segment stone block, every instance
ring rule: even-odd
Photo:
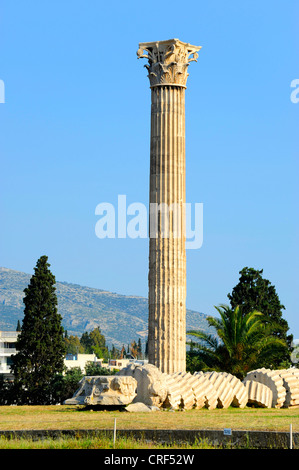
[[[160,408],[153,406],[148,406],[141,402],[135,402],[137,403],[132,403],[128,405],[125,409],[128,412],[149,412],[160,411]]]
[[[181,405],[181,391],[180,386],[178,382],[173,375],[169,374],[163,373],[166,385],[166,395],[165,399],[163,403],[163,407],[166,408],[179,409]]]
[[[271,388],[257,381],[247,379],[244,384],[247,391],[248,397],[248,404],[252,404],[259,407],[268,408],[272,408],[273,394]]]
[[[234,398],[234,394],[233,389],[230,384],[227,376],[215,371],[211,371],[213,372],[208,372],[204,373],[205,377],[212,383],[215,391],[217,395],[217,408],[228,408],[231,404]]]
[[[202,371],[193,373],[197,378],[197,384],[194,388],[196,396],[196,403],[201,404],[202,396],[204,397],[204,404],[205,408],[210,409],[216,409],[218,401],[217,398],[217,394],[215,389],[213,385],[204,374]]]
[[[190,373],[180,372],[170,374],[175,381],[180,394],[180,408],[185,409],[192,409],[195,404],[195,398],[193,390],[192,385],[193,380],[197,381]]]
[[[233,399],[231,403],[231,406],[240,408],[244,408],[247,404],[248,400],[248,393],[246,388],[242,381],[235,376],[231,374],[225,372],[221,372],[221,374],[226,376],[228,382],[233,391]]]
[[[280,376],[278,371],[264,368],[260,368],[249,372],[243,381],[244,384],[248,380],[256,381],[263,384],[267,386],[271,389],[272,393],[272,408],[281,408],[285,402],[286,396],[286,390],[283,384],[283,380]]]
[[[136,395],[137,381],[132,377],[106,376],[86,376],[79,382],[79,387],[72,398],[66,400],[63,404],[72,405],[74,404],[79,405],[90,405],[113,406],[118,406],[127,405],[132,402]]]
[[[117,376],[131,376],[137,381],[137,393],[134,402],[141,402],[149,406],[156,406],[161,407],[167,396],[166,374],[163,374],[157,367],[152,364],[141,365],[132,364],[120,370],[117,374]]]
[[[286,390],[286,395],[285,400],[282,407],[299,406],[299,374],[295,373],[293,368],[288,369],[280,370],[278,372],[280,376],[283,380],[283,384]]]

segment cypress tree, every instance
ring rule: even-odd
[[[280,364],[290,361],[290,353],[292,349],[291,345],[294,336],[287,334],[289,327],[287,322],[282,316],[282,310],[286,309],[281,303],[275,288],[269,280],[262,278],[263,270],[256,270],[252,268],[244,267],[239,273],[240,275],[239,282],[228,295],[232,309],[239,306],[244,316],[255,310],[262,312],[265,317],[267,317],[269,322],[277,326],[273,328],[272,335],[286,342],[288,349],[277,356],[276,363],[272,367],[279,368]]]
[[[142,349],[141,338],[138,339],[137,352],[137,358],[140,359],[142,358]]]
[[[148,356],[148,338],[146,339],[145,350],[145,357],[147,360]]]
[[[17,353],[13,358],[12,370],[15,377],[15,387],[22,403],[33,404],[47,404],[50,400],[50,385],[56,374],[62,372],[64,367],[65,342],[63,336],[63,328],[61,324],[62,317],[58,314],[55,287],[55,278],[50,270],[47,256],[42,256],[38,260],[29,284],[24,291],[25,295],[23,301],[25,305],[22,326],[16,345]]]

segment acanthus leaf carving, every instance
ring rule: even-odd
[[[187,72],[190,62],[198,60],[198,51],[202,48],[181,42],[177,39],[172,39],[172,40],[149,43],[140,43],[137,53],[137,58],[144,58],[148,60],[148,64],[144,65],[147,69],[151,87],[167,85],[173,85],[186,87],[187,78],[189,74]]]

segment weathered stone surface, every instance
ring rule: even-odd
[[[194,379],[190,373],[179,372],[170,375],[177,383],[178,388],[180,392],[180,407],[184,409],[192,409],[195,404],[195,397],[192,386],[192,378]]]
[[[271,389],[273,395],[272,400],[272,407],[278,408],[282,407],[285,401],[286,397],[286,390],[283,384],[283,380],[280,376],[278,371],[264,368],[260,368],[249,372],[243,381],[245,384],[247,380],[251,380],[256,381],[263,384],[267,386]]]
[[[228,382],[233,391],[233,399],[231,403],[231,406],[242,408],[243,408],[247,405],[248,399],[248,393],[245,386],[240,379],[233,375],[225,372],[221,372],[222,375],[226,376]]]
[[[205,406],[205,397],[202,392],[202,385],[200,382],[199,377],[193,374],[187,373],[185,375],[186,386],[190,391],[190,398],[188,402],[184,397],[182,397],[182,401],[185,407],[185,403],[186,403],[190,409],[190,407],[194,408],[199,409]],[[193,399],[191,395],[191,394],[191,389],[192,391]]]
[[[197,397],[197,401],[199,401],[203,394],[204,398],[204,402],[205,404],[204,406],[208,409],[214,409],[217,407],[218,399],[217,393],[213,385],[204,374],[202,371],[199,371],[194,374],[198,379],[198,381],[196,389]]]
[[[131,412],[149,412],[160,411],[160,408],[159,408],[155,406],[148,406],[141,402],[135,402],[137,403],[132,403],[128,405],[125,409],[126,411]]]
[[[72,398],[68,399],[63,403],[68,404],[112,406],[128,405],[132,402],[136,395],[137,381],[132,377],[106,376],[86,376],[79,382],[79,387]]]
[[[165,407],[169,407],[174,410],[179,409],[189,409],[194,408],[199,409],[205,407],[209,409],[214,409],[217,405],[217,396],[213,387],[207,378],[204,377],[203,373],[199,372],[192,375],[189,373],[183,373],[165,374],[167,385],[167,397],[163,405]]]
[[[176,39],[170,39],[170,40],[140,43],[137,53],[138,58],[144,58],[148,59],[148,65],[144,65],[147,69],[151,87],[156,87],[170,85],[180,86],[185,88],[188,75],[188,66],[191,61],[196,61],[198,57],[197,52],[202,48],[199,46],[193,46]]]
[[[158,368],[152,364],[140,365],[131,364],[128,366],[120,370],[117,374],[117,376],[131,376],[137,381],[137,393],[134,402],[141,402],[149,406],[161,406],[165,400],[167,395],[167,387],[165,377],[163,373]]]
[[[286,390],[286,395],[285,400],[282,407],[299,406],[299,372],[298,368],[296,373],[294,368],[288,368],[290,369],[279,370],[278,372],[280,376],[283,380],[283,385]]]
[[[231,404],[233,400],[234,396],[233,388],[231,386],[226,376],[222,374],[215,371],[211,371],[213,372],[208,372],[204,373],[205,377],[212,383],[217,395],[217,402],[218,400],[217,407],[220,408],[228,408]]]
[[[254,380],[245,380],[245,386],[247,391],[248,397],[248,404],[252,404],[259,407],[271,408],[273,399],[273,393],[270,387],[269,387],[264,384]]]
[[[167,375],[166,382],[167,380],[167,397],[164,403],[164,407],[170,407],[174,409],[182,408],[183,409],[189,410],[193,408],[195,404],[195,398],[192,386],[192,379],[196,381],[190,373],[182,372],[175,372],[177,373]]]
[[[166,383],[166,391],[167,389],[166,397],[163,403],[163,407],[170,408],[174,410],[179,408],[181,404],[181,392],[179,384],[177,380],[171,375],[164,373],[163,375],[165,379]]]
[[[204,392],[204,387],[199,377],[199,376],[189,374],[188,380],[188,384],[192,390],[194,397],[194,403],[193,407],[196,409],[200,409],[204,407],[205,405],[206,400]]]

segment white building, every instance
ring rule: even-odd
[[[65,365],[68,369],[78,367],[82,370],[83,373],[85,373],[85,369],[87,362],[91,362],[95,363],[100,366],[102,365],[101,360],[97,359],[96,355],[94,354],[67,354],[65,360],[64,358],[64,363]]]
[[[123,368],[124,368],[130,364],[134,363],[136,365],[144,365],[148,363],[148,360],[127,359],[110,359],[107,368],[111,371],[116,370],[120,370]]]
[[[143,365],[148,363],[148,360],[125,359],[110,359],[108,363],[104,363],[104,359],[99,359],[93,354],[67,354],[64,360],[64,364],[68,369],[78,367],[80,367],[84,375],[86,365],[89,361],[93,363],[100,368],[104,368],[113,373],[116,370],[120,370],[130,364],[133,363],[137,365]]]
[[[10,367],[12,363],[12,355],[16,354],[16,343],[19,332],[9,331],[0,331],[0,380],[5,380],[13,378]]]

